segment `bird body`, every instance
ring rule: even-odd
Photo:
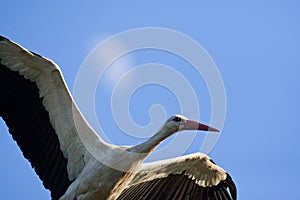
[[[29,51],[17,44],[5,38],[0,35],[0,115],[6,123],[12,136],[42,181],[45,187],[50,190],[52,199],[69,200],[90,200],[95,199],[99,200],[132,199],[211,199],[236,199],[236,191],[235,186],[231,178],[224,170],[213,163],[208,156],[201,154],[194,154],[167,160],[143,164],[144,159],[165,139],[176,132],[183,130],[219,131],[214,128],[188,119],[180,115],[171,116],[157,133],[143,143],[132,147],[121,147],[104,142],[88,124],[73,100],[64,80],[59,67],[52,61]],[[170,193],[164,198],[167,189]]]
[[[130,179],[126,180],[126,174],[130,172],[119,171],[104,165],[95,159],[94,161],[90,162],[84,167],[82,171],[72,184],[69,187],[64,195],[60,198],[61,200],[76,199],[86,199],[91,200],[96,199],[101,200],[112,199],[116,199],[116,195],[120,194],[127,184],[126,184]]]

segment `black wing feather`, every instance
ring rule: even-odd
[[[165,178],[155,179],[151,181],[136,184],[129,187],[124,190],[118,198],[118,200],[139,200],[143,199],[168,200],[225,200],[236,200],[236,188],[230,176],[227,173],[227,178],[223,181],[221,181],[218,185],[210,187],[204,187],[200,186],[191,178],[183,174],[171,174]]]
[[[51,191],[51,195],[53,199],[57,199],[64,194],[71,182],[68,178],[67,169],[67,161],[60,149],[60,146],[58,138],[50,122],[49,115],[42,103],[43,99],[39,97],[39,91],[35,83],[27,80],[17,72],[12,71],[1,63],[0,68],[0,92],[1,96],[0,101],[0,115],[5,121],[14,140],[16,141],[23,153],[24,157],[28,159],[38,175],[43,182],[44,186]]]

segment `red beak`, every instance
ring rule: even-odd
[[[214,128],[204,124],[190,120],[187,120],[185,125],[183,129],[186,130],[201,130],[205,131],[220,132],[218,129]]]

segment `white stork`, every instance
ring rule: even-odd
[[[50,190],[52,199],[71,200],[89,200],[94,199],[101,200],[128,199],[126,200],[157,199],[214,199],[223,200],[236,199],[236,187],[229,174],[221,168],[213,163],[207,155],[198,153],[167,160],[158,161],[149,163],[142,163],[147,155],[155,149],[164,139],[181,130],[219,131],[209,126],[189,120],[181,115],[175,115],[168,119],[159,131],[144,143],[131,147],[119,147],[105,142],[99,137],[85,120],[76,106],[62,76],[61,72],[58,66],[50,60],[29,51],[4,37],[0,36],[0,115],[6,123],[12,136],[42,181],[45,188]],[[81,140],[78,134],[83,134],[95,148],[98,152],[97,157],[93,156]],[[121,166],[127,170],[120,171],[110,166]],[[75,121],[79,126],[75,126]]]

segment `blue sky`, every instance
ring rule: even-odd
[[[33,1],[2,1],[0,33],[29,49],[53,60],[60,66],[68,85],[72,91],[78,69],[91,50],[101,41],[110,36],[129,29],[147,27],[161,27],[179,31],[192,38],[204,47],[217,65],[223,80],[227,98],[227,108],[225,122],[220,139],[209,155],[218,164],[224,168],[231,174],[237,185],[239,199],[299,199],[298,184],[300,163],[298,114],[300,110],[299,82],[300,66],[298,59],[300,50],[300,15],[299,11],[300,5],[298,1],[229,1],[223,2],[190,1],[186,3],[176,3],[172,1],[152,1],[147,3],[136,1],[110,1],[105,2],[93,1],[76,3],[72,2],[51,1],[51,3],[37,3]],[[0,191],[3,199],[49,199],[49,192],[44,189],[41,183],[7,132],[8,131],[2,120],[0,126],[1,186]],[[209,97],[203,81],[194,76],[192,71],[183,70],[188,64],[180,58],[165,52],[150,50],[131,53],[125,59],[127,64],[138,65],[155,62],[173,66],[194,84],[199,84],[199,92],[195,92],[200,100],[201,122],[210,122],[210,108]],[[163,104],[168,116],[180,112],[178,101],[171,92],[161,87],[153,85],[144,87],[134,93],[129,104],[133,119],[140,125],[149,124],[148,109],[154,104]],[[98,87],[96,99],[96,109],[105,131],[111,131],[110,140],[117,144],[135,144],[144,140],[121,136],[113,121],[109,110],[111,87],[105,82]],[[199,134],[185,153],[197,152],[205,134]],[[159,99],[153,94],[159,94]]]

